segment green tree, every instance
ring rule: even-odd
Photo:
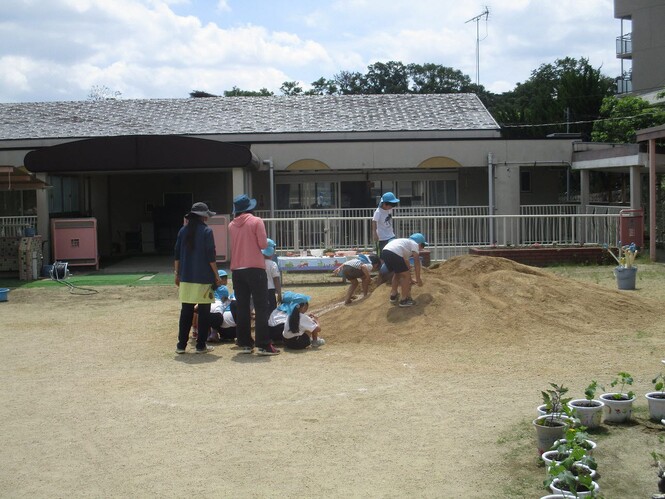
[[[382,63],[378,62],[368,66],[368,70],[363,79],[364,85],[364,93],[369,94],[402,94],[409,93],[409,75],[407,67],[400,62],[391,61],[386,63]]]
[[[214,97],[218,97],[218,95],[215,95],[204,91],[198,90],[192,90],[194,91],[190,92],[190,97],[193,98],[203,98]]]
[[[366,84],[365,76],[358,72],[341,71],[341,72],[333,76],[334,85],[338,88],[337,93],[342,95],[353,94],[365,94]]]
[[[334,95],[338,94],[338,88],[334,80],[329,80],[323,77],[311,83],[312,88],[304,93],[310,95]]]
[[[303,94],[303,88],[299,85],[297,81],[284,81],[281,86],[280,89],[283,95],[299,95]]]
[[[265,88],[262,88],[258,91],[254,91],[242,90],[235,86],[233,86],[231,90],[224,91],[224,97],[249,96],[270,96],[274,95],[274,93]]]
[[[567,57],[562,59],[557,59],[554,64],[544,64],[532,72],[531,77],[523,83],[518,83],[513,91],[504,93],[490,105],[490,110],[499,123],[506,126],[504,135],[508,137],[539,137],[556,132],[577,132],[589,139],[593,126],[593,121],[598,118],[603,99],[613,93],[614,79],[602,75],[600,69],[593,68],[586,58],[578,59]]]
[[[472,85],[470,77],[455,69],[431,63],[424,64],[408,64],[409,75],[412,82],[411,93],[427,94],[450,93],[462,93],[471,91]]]
[[[641,98],[632,96],[610,96],[605,98],[600,109],[601,120],[593,124],[592,140],[598,142],[631,143],[635,142],[636,136],[636,130],[665,124],[665,108],[661,105],[653,105]]]

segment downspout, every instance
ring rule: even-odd
[[[268,166],[269,170],[269,179],[270,201],[270,218],[274,218],[275,207],[274,192],[274,165],[273,161],[271,156],[271,158],[262,161],[263,164]]]
[[[494,174],[493,153],[489,152],[487,157],[488,167],[488,214],[490,215],[489,222],[489,237],[490,243],[492,246],[495,242],[494,227],[494,219],[491,217],[495,214],[494,191]]]

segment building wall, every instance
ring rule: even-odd
[[[614,14],[617,19],[630,18],[632,26],[632,92],[646,92],[656,90],[665,86],[665,36],[665,3],[661,0],[614,0]]]

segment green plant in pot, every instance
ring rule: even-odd
[[[582,497],[596,494],[599,489],[598,484],[593,481],[591,474],[585,467],[579,466],[575,468],[569,463],[560,463],[551,465],[548,469],[548,478],[545,482],[545,486],[550,488],[552,492],[561,494],[567,497]]]
[[[610,384],[612,388],[619,386],[618,391],[606,393],[603,393],[600,397],[606,408],[604,412],[605,415],[604,422],[621,423],[628,421],[632,414],[632,405],[635,399],[635,394],[632,390],[626,391],[626,388],[632,386],[633,382],[633,376],[623,370],[617,374]]]
[[[593,380],[586,388],[584,392],[586,398],[582,399],[572,399],[567,403],[573,414],[579,419],[581,425],[589,429],[597,428],[601,425],[602,413],[605,403],[599,400],[594,399],[596,393],[599,387],[597,381]]]
[[[580,447],[590,456],[592,455],[596,447],[596,443],[590,439],[588,433],[581,427],[569,427],[566,431],[564,437],[553,444],[552,450],[570,451],[576,447]]]
[[[540,416],[533,421],[536,432],[539,456],[550,449],[554,442],[562,438],[567,428],[572,420],[570,410],[567,404],[571,399],[565,397],[568,391],[566,387],[552,383],[550,383],[550,388],[541,392],[547,414]]]
[[[659,422],[665,418],[665,374],[660,373],[651,380],[654,387],[654,391],[650,392],[645,395],[648,401],[649,414],[651,419]]]

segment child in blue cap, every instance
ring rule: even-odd
[[[215,303],[211,305],[211,330],[208,337],[208,342],[222,342],[233,341],[236,337],[236,326],[235,317],[237,304],[235,300],[231,299],[227,286],[221,286],[214,291],[215,299]]]
[[[360,283],[358,279],[362,281],[362,288],[363,296],[367,297],[371,280],[371,276],[370,272],[378,270],[381,263],[379,259],[376,255],[367,255],[361,254],[356,257],[345,262],[339,267],[332,272],[335,274],[341,276],[349,280],[350,284],[345,299],[345,304],[351,304],[354,294]]]
[[[373,215],[372,221],[373,239],[378,244],[377,253],[380,254],[384,247],[388,242],[396,237],[394,232],[392,218],[392,209],[401,201],[391,192],[387,192],[382,195],[378,206]]]
[[[415,281],[412,282],[422,287],[421,272],[421,265],[419,253],[427,244],[426,240],[423,234],[419,233],[414,233],[408,238],[393,239],[385,246],[381,254],[381,258],[384,262],[388,271],[394,272],[391,289],[390,302],[394,304],[398,303],[400,307],[409,307],[415,305],[416,302],[411,298],[411,289],[412,281],[410,271],[410,259],[413,258],[414,264]],[[398,288],[400,288],[402,293],[402,299],[399,300]]]
[[[267,241],[269,246],[261,251],[265,259],[268,288],[268,295],[269,313],[276,309],[278,302],[281,302],[282,298],[281,283],[280,272],[277,264],[273,259],[276,248],[276,244],[272,239],[268,238]]]
[[[283,331],[284,346],[293,349],[303,349],[309,346],[318,347],[325,344],[325,340],[318,336],[321,330],[316,317],[310,314],[306,314],[309,305],[310,297],[303,294],[288,292],[283,293],[283,300],[277,309],[281,311],[285,319]]]

